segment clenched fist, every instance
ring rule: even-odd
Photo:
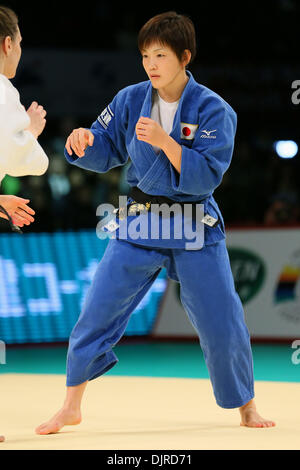
[[[47,114],[43,107],[36,102],[34,100],[30,106],[27,111],[27,113],[30,118],[31,123],[27,130],[29,130],[33,135],[36,139],[44,130],[46,123],[45,115]]]
[[[89,130],[84,128],[79,128],[74,130],[67,139],[65,147],[69,155],[72,155],[72,149],[78,157],[82,157],[85,155],[85,151],[88,146],[93,146],[94,141],[94,137],[93,133]]]
[[[168,134],[164,130],[157,122],[149,118],[145,117],[140,117],[136,125],[136,131],[137,139],[148,143],[152,145],[157,147],[162,148],[165,142],[168,138]]]

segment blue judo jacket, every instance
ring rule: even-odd
[[[222,221],[216,228],[204,226],[204,244],[209,245],[225,238],[224,222],[217,204],[213,197],[214,190],[220,185],[223,176],[230,164],[233,152],[237,120],[236,113],[228,103],[212,90],[196,82],[191,73],[187,71],[189,79],[180,99],[170,136],[182,146],[181,174],[179,174],[162,150],[157,155],[151,144],[138,140],[134,129],[140,116],[151,117],[153,89],[151,82],[147,81],[129,86],[121,90],[99,116],[90,129],[94,136],[94,145],[86,149],[84,157],[69,156],[65,148],[65,157],[72,164],[85,169],[102,173],[126,163],[130,158],[130,163],[127,174],[127,180],[130,186],[136,186],[146,194],[165,196],[175,201],[187,202],[202,200],[204,205],[204,212]],[[172,219],[171,235],[170,239],[153,239],[150,232],[151,224],[160,223],[158,215],[156,222],[149,213],[136,216],[129,216],[126,220],[127,227],[138,216],[141,223],[147,219],[148,235],[134,240],[127,232],[128,241],[152,247],[184,248],[187,240],[184,236],[180,239],[174,238],[174,227],[184,223],[184,217],[175,215]],[[117,229],[115,235],[118,239],[120,229]],[[118,221],[121,226],[124,221]]]

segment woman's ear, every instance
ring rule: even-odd
[[[189,49],[185,49],[182,56],[182,64],[186,67],[189,63],[191,59],[191,51]]]
[[[10,55],[12,48],[12,41],[10,36],[6,36],[2,43],[2,49],[5,55],[8,56]]]

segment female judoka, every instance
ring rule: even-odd
[[[0,6],[0,183],[6,174],[13,176],[42,175],[48,169],[48,158],[37,140],[46,125],[46,111],[34,101],[26,112],[20,102],[19,93],[9,80],[15,76],[21,55],[21,35],[16,14],[9,8]],[[0,195],[0,204],[6,211],[16,226],[21,227],[34,221],[34,210],[28,206],[29,200],[10,195]],[[0,217],[7,218],[5,214],[1,212]],[[0,436],[0,441],[4,440],[4,436]]]
[[[195,33],[193,23],[185,16],[170,12],[151,18],[140,31],[138,43],[142,56],[143,66],[150,80],[122,89],[89,129],[75,129],[67,139],[65,154],[70,163],[89,170],[104,172],[131,159],[127,180],[133,189],[126,216],[116,218],[115,237],[111,239],[97,270],[81,313],[70,338],[67,362],[67,392],[63,406],[53,418],[36,429],[37,434],[55,433],[64,425],[80,423],[81,419],[80,403],[88,381],[100,376],[116,364],[117,358],[113,349],[125,331],[130,315],[146,293],[164,266],[170,277],[180,283],[181,301],[191,322],[199,336],[217,404],[224,408],[239,408],[242,426],[271,427],[275,422],[260,417],[255,406],[251,347],[241,302],[235,290],[225,240],[223,220],[213,195],[231,161],[236,127],[236,113],[220,96],[197,82],[186,68],[195,55]],[[217,223],[205,225],[203,247],[186,249],[186,238],[178,239],[172,231],[169,239],[158,237],[136,237],[129,227],[137,216],[130,213],[131,203],[143,205],[149,210],[138,216],[141,224],[159,224],[159,214],[151,218],[151,203],[169,201],[194,205],[199,201],[204,207],[204,213]],[[172,218],[174,223],[193,223],[193,216],[186,219],[178,214]],[[122,228],[126,221],[128,229],[125,237]]]
[[[6,174],[13,176],[42,175],[48,169],[48,158],[37,140],[46,125],[46,111],[34,101],[26,112],[20,101],[19,93],[9,80],[15,77],[21,54],[21,43],[22,39],[18,24],[18,19],[16,15],[10,8],[0,7],[0,135],[0,183]],[[12,218],[16,225],[21,226],[30,224],[33,220],[34,211],[27,206],[28,200],[13,196],[3,195],[0,198],[0,203]],[[0,217],[7,218],[2,212]]]

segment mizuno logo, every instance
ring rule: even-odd
[[[216,136],[215,135],[211,135],[212,133],[217,131],[216,129],[214,130],[207,130],[205,129],[201,131],[201,132],[205,133],[201,135],[200,138],[205,138],[216,139]]]
[[[216,132],[216,130],[212,130],[210,131],[206,130],[202,130],[202,133],[203,131],[206,135],[210,135],[212,132]]]

